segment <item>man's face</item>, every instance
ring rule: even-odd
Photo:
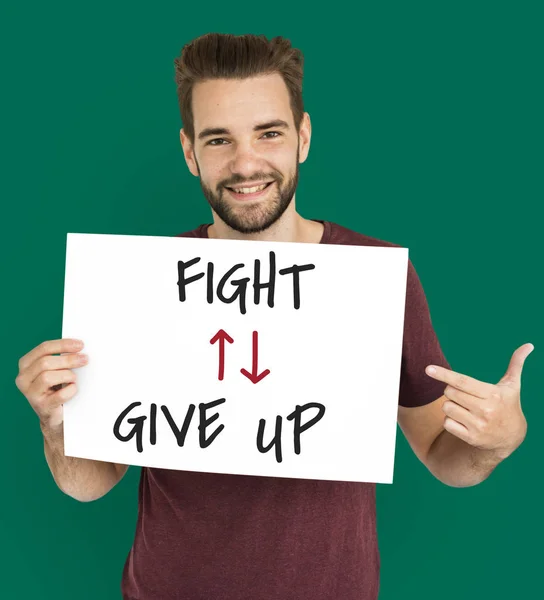
[[[299,162],[304,162],[309,149],[310,129],[309,116],[305,112],[300,137],[295,127],[287,88],[279,73],[242,80],[212,80],[196,84],[193,90],[193,106],[195,133],[195,141],[193,147],[182,130],[181,139],[186,160],[191,172],[199,177],[204,196],[217,216],[231,228],[242,233],[254,233],[266,230],[282,216],[294,197],[299,175]],[[263,181],[268,186],[262,191],[247,194],[237,193],[230,188],[254,187]]]

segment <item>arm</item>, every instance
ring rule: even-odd
[[[414,408],[399,407],[399,424],[415,453],[435,476],[448,485],[459,487],[472,486],[486,479],[498,464],[516,450],[526,437],[527,423],[521,407],[520,397],[522,368],[525,360],[534,348],[532,344],[524,344],[515,351],[511,358],[507,371],[497,384],[489,384],[439,366],[427,366],[426,373],[433,378],[447,384],[442,396],[429,404]]]
[[[496,466],[522,443],[528,426],[520,405],[520,383],[523,363],[533,348],[532,344],[526,344],[516,350],[511,359],[507,372],[495,386],[450,370],[432,326],[428,304],[415,269],[409,260],[401,378],[400,384],[398,422],[408,442],[418,457],[435,477],[447,485],[458,487],[472,486],[486,479]]]
[[[89,358],[79,353],[83,346],[83,342],[71,338],[42,342],[19,360],[19,372],[15,380],[16,385],[27,399],[38,417],[44,440],[44,451],[47,463],[58,487],[66,494],[81,501],[90,501],[103,497],[123,476],[129,467],[107,462],[64,456],[64,434],[63,405],[77,394],[77,376],[74,370],[87,364]]]
[[[447,397],[443,395],[435,401],[423,406],[411,408],[399,406],[398,421],[402,431],[415,454],[436,478],[447,485],[455,487],[466,487],[475,485],[485,480],[504,457],[494,451],[477,449],[444,429],[444,421],[446,416],[442,409]]]
[[[45,428],[42,423],[41,428],[44,439],[44,451],[47,462],[53,477],[58,487],[66,494],[82,502],[89,502],[100,498],[110,491],[122,478],[128,469],[128,465],[124,465],[94,460],[64,456],[64,444],[63,427],[56,429]]]

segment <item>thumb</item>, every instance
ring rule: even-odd
[[[506,372],[497,384],[500,385],[505,385],[509,386],[520,387],[521,383],[521,376],[524,363],[528,355],[534,350],[534,346],[529,343],[521,346],[514,352],[511,358]]]

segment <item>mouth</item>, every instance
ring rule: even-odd
[[[258,188],[254,191],[246,191],[238,192],[231,188],[225,186],[231,195],[238,200],[248,200],[257,199],[265,195],[270,187],[276,182],[273,181],[268,183],[264,186],[248,186],[244,188],[239,188],[237,189],[252,190]]]

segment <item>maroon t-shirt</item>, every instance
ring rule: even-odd
[[[121,585],[124,600],[374,600],[378,597],[380,561],[376,526],[375,483],[366,483],[218,474],[142,467],[139,488],[139,508],[134,542],[125,564]],[[430,363],[450,367],[443,354],[432,325],[425,295],[413,265],[409,259],[408,268],[399,404],[407,407],[422,406],[442,396],[445,385],[427,376],[423,370]],[[324,225],[324,233],[320,243],[395,247],[399,245],[369,237],[329,221],[321,221]],[[177,236],[207,238],[207,223]]]

